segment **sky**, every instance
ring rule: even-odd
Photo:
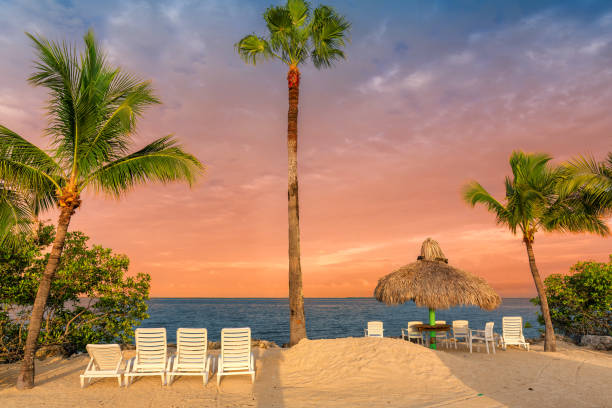
[[[299,120],[299,172],[302,272],[305,297],[371,296],[379,278],[416,259],[423,239],[436,238],[451,264],[484,278],[503,296],[534,296],[535,290],[522,240],[496,224],[494,217],[483,208],[472,209],[462,201],[461,187],[474,178],[501,200],[504,178],[510,173],[508,159],[513,150],[549,153],[557,164],[582,154],[601,159],[612,149],[612,4],[605,1],[560,2],[534,1],[326,1],[353,23],[345,60],[331,69],[319,71],[309,65],[302,68]],[[130,256],[130,273],[145,272],[152,276],[152,297],[286,297],[288,290],[287,228],[286,67],[275,60],[249,67],[240,60],[232,46],[246,33],[265,34],[262,13],[273,1],[108,1],[0,0],[0,123],[46,148],[45,90],[31,87],[25,80],[33,69],[34,53],[25,31],[82,45],[82,35],[91,27],[113,64],[150,81],[164,104],[149,110],[140,121],[133,148],[171,132],[207,166],[206,175],[191,189],[183,184],[140,186],[120,201],[87,192],[70,228],[84,231],[94,242]],[[583,234],[551,234],[539,232],[533,249],[542,275],[565,273],[579,260],[606,261],[612,250],[612,239]],[[56,223],[57,212],[44,215]]]

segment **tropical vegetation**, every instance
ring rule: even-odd
[[[299,68],[310,60],[317,69],[329,68],[338,60],[345,58],[344,50],[350,25],[346,19],[329,6],[321,5],[312,10],[310,4],[303,0],[288,0],[285,5],[268,7],[263,16],[268,32],[266,36],[248,35],[235,44],[235,48],[242,59],[247,63],[255,65],[260,62],[269,59],[277,60],[288,66],[287,76],[289,100],[287,141],[288,149],[288,217],[289,239],[289,296],[290,318],[290,345],[294,345],[307,336],[304,311],[300,254],[299,211],[297,161],[298,136],[297,126],[300,78],[301,74]]]
[[[591,261],[579,262],[570,268],[570,275],[562,274],[552,274],[545,279],[544,283],[552,321],[557,330],[579,342],[582,335],[591,335],[612,336],[612,254],[608,263]],[[535,298],[531,300],[536,306],[540,304],[539,299]]]
[[[43,347],[55,346],[65,355],[84,350],[87,343],[128,342],[133,334],[133,327],[139,325],[142,320],[148,317],[146,301],[148,297],[150,277],[146,274],[140,273],[134,276],[127,276],[129,260],[125,255],[114,254],[111,249],[96,245],[90,246],[88,237],[80,231],[67,232],[63,253],[44,310],[44,321],[38,339],[38,346]],[[23,355],[30,311],[37,293],[37,288],[49,257],[48,249],[54,240],[55,228],[51,225],[38,224],[34,232],[19,232],[14,246],[0,246],[0,362],[9,362],[21,359]]]
[[[17,388],[31,388],[34,384],[34,355],[47,302],[65,243],[67,231],[72,217],[81,204],[82,194],[87,191],[98,191],[119,198],[138,184],[157,182],[185,181],[191,184],[203,170],[203,166],[195,157],[184,150],[173,136],[165,136],[157,139],[139,150],[133,151],[133,138],[137,121],[148,107],[160,103],[153,92],[151,84],[110,65],[95,39],[91,30],[84,37],[85,50],[80,54],[72,45],[49,41],[42,37],[29,34],[37,54],[34,73],[28,78],[31,84],[47,88],[49,93],[48,110],[49,123],[46,133],[53,149],[45,151],[4,126],[0,125],[0,179],[3,190],[18,192],[35,212],[55,208],[59,209],[59,218],[54,238],[33,304],[23,356],[23,365],[17,381]],[[3,223],[11,219],[3,216]]]
[[[598,195],[586,190],[580,183],[567,183],[571,176],[565,167],[550,165],[550,155],[537,153],[532,154],[516,151],[511,154],[509,161],[513,176],[505,179],[505,201],[501,202],[495,199],[482,185],[475,181],[469,183],[463,188],[464,200],[472,207],[480,203],[496,216],[497,223],[508,227],[513,234],[519,233],[526,248],[530,269],[538,295],[541,312],[545,327],[545,351],[556,351],[556,345],[552,319],[544,285],[537,267],[533,248],[537,231],[584,232],[596,233],[603,236],[609,234],[609,229],[605,221],[607,207],[598,199]]]

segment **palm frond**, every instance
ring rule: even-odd
[[[34,215],[34,211],[22,194],[0,182],[0,245],[14,245],[17,238],[20,234],[30,232],[33,225]]]
[[[516,219],[508,208],[495,199],[485,188],[476,181],[472,181],[463,187],[463,195],[464,201],[473,207],[477,204],[483,204],[488,210],[496,215],[497,224],[507,225],[513,232],[516,232],[517,223],[513,221]]]
[[[287,9],[291,18],[292,23],[295,27],[299,27],[303,26],[306,22],[309,16],[310,12],[310,4],[303,0],[288,0],[286,5],[286,9]]]
[[[50,122],[47,131],[53,138],[53,142],[56,148],[56,156],[66,165],[72,165],[72,157],[77,146],[78,120],[76,113],[77,102],[81,77],[81,71],[78,64],[78,56],[76,50],[67,44],[51,42],[41,37],[26,33],[33,42],[38,58],[35,67],[35,72],[28,78],[29,82],[37,86],[44,86],[50,90],[50,98],[48,102],[48,115]]]
[[[314,11],[314,16],[311,25],[313,48],[311,52],[311,58],[316,68],[324,68],[331,67],[336,60],[345,59],[345,55],[342,49],[346,44],[345,40],[351,27],[350,23],[342,16],[337,13],[333,8],[326,6],[319,6]]]
[[[542,218],[542,227],[548,231],[573,232],[588,232],[604,236],[608,235],[610,231],[605,221],[606,212],[597,204],[580,194],[571,198],[567,198],[553,204],[547,211]]]
[[[32,205],[41,210],[53,207],[56,199],[56,192],[64,183],[62,170],[58,164],[45,152],[6,127],[0,125],[0,178],[6,187],[16,190],[31,197]]]
[[[166,136],[157,140],[138,151],[109,163],[92,173],[89,179],[84,182],[82,188],[86,187],[89,182],[99,191],[118,197],[131,190],[134,186],[151,181],[165,183],[173,181],[186,181],[191,185],[204,169],[203,165],[192,155],[185,152],[172,136]]]
[[[612,201],[612,152],[608,157],[608,161],[598,162],[592,157],[584,156],[577,157],[564,165],[570,174],[561,186],[561,193],[568,194],[579,188],[583,188],[599,200],[604,205],[611,207]]]
[[[257,63],[272,57],[272,52],[269,43],[264,39],[255,35],[247,35],[235,44],[235,48],[245,63],[256,65]]]

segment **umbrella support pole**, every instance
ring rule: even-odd
[[[435,349],[437,348],[436,343],[436,332],[432,330],[429,334],[430,336],[430,347],[431,349]],[[429,311],[429,323],[430,325],[434,325],[436,324],[435,313],[435,309],[430,308]]]

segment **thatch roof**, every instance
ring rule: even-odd
[[[437,242],[429,238],[422,244],[421,253],[416,262],[404,266],[380,279],[374,293],[375,297],[380,301],[390,305],[396,305],[413,300],[417,306],[438,309],[445,309],[460,305],[475,305],[486,310],[492,310],[498,307],[501,302],[499,295],[492,289],[484,279],[453,267],[449,265]]]

